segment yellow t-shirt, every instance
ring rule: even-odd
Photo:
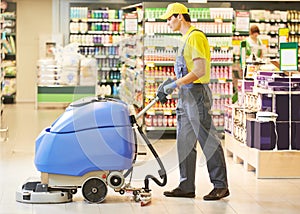
[[[189,72],[193,70],[194,66],[193,59],[199,58],[203,58],[206,59],[206,68],[205,75],[198,79],[198,80],[194,81],[194,83],[201,83],[206,84],[210,82],[210,47],[208,42],[207,39],[203,33],[197,30],[192,32],[189,36],[189,34],[192,30],[196,29],[193,25],[183,37],[182,36],[183,44],[187,37],[188,37],[184,50],[184,56],[186,63],[188,71]],[[181,49],[179,53],[180,55],[181,53]]]

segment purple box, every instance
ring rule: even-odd
[[[254,85],[254,80],[245,80],[239,79],[238,82],[238,91],[240,92],[244,91],[245,92],[252,92],[252,89]]]
[[[289,95],[287,94],[278,94],[280,95],[276,95],[276,106],[275,104],[276,111],[277,115],[278,113],[277,121],[282,121],[280,122],[288,121],[290,120],[289,115]],[[291,115],[291,121],[300,122],[300,95],[292,95],[291,104],[292,104]]]
[[[280,150],[288,150],[289,148],[289,122],[287,121],[285,122],[276,122],[276,127],[278,139],[277,137],[277,149]]]
[[[251,148],[255,147],[254,146],[254,125],[256,120],[254,119],[247,119],[246,122],[246,145]]]
[[[292,132],[291,145],[291,149],[296,150],[300,150],[300,122],[292,122]]]
[[[254,134],[253,132],[254,139],[254,148],[256,148],[262,150],[271,150],[275,148],[276,138],[275,126],[273,122],[265,122],[257,121],[258,120],[254,121]]]

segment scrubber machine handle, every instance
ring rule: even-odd
[[[174,81],[170,78],[169,78],[163,82],[158,88],[157,93],[156,91],[156,96],[148,105],[144,107],[144,109],[139,112],[136,117],[136,119],[140,118],[143,115],[158,101],[159,101],[163,104],[167,102],[167,94],[164,93],[164,86],[170,84],[168,83],[172,83]]]

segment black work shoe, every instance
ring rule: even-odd
[[[187,192],[180,190],[182,189],[178,187],[173,190],[171,191],[165,191],[164,194],[166,197],[179,197],[194,198],[195,196],[195,192]]]
[[[203,197],[204,200],[218,200],[225,197],[229,196],[230,193],[229,192],[228,188],[214,188],[209,194]]]

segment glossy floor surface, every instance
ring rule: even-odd
[[[36,169],[34,165],[34,159],[35,139],[42,130],[53,122],[63,111],[63,109],[42,109],[36,110],[33,104],[15,104],[13,105],[6,105],[3,116],[2,128],[8,126],[8,140],[0,143],[0,214],[32,214],[39,213],[43,214],[80,213],[120,213],[124,214],[129,213],[171,213],[169,214],[184,213],[243,213],[260,213],[264,214],[269,213],[300,213],[300,179],[257,179],[254,172],[247,172],[242,165],[234,163],[230,157],[226,157],[230,190],[230,196],[219,201],[203,201],[202,197],[209,192],[212,188],[208,175],[204,159],[198,147],[197,174],[196,183],[197,187],[196,198],[192,199],[188,198],[167,198],[163,196],[163,191],[173,189],[178,183],[178,172],[175,139],[168,139],[150,140],[159,154],[168,172],[168,184],[164,187],[160,187],[150,180],[150,187],[152,190],[152,202],[147,206],[141,207],[140,203],[134,202],[130,194],[121,195],[109,188],[106,198],[101,204],[89,204],[82,198],[81,189],[78,189],[78,193],[73,196],[73,201],[69,203],[59,204],[27,204],[16,202],[15,197],[16,189],[29,178],[39,178],[40,174]],[[143,179],[146,174],[152,174],[157,176],[158,166],[153,157],[144,146],[142,140],[140,140],[140,151],[144,151],[148,154],[139,158],[133,174],[132,186],[139,187],[143,187]],[[70,155],[67,150],[65,155]],[[2,134],[3,139],[6,134]]]

